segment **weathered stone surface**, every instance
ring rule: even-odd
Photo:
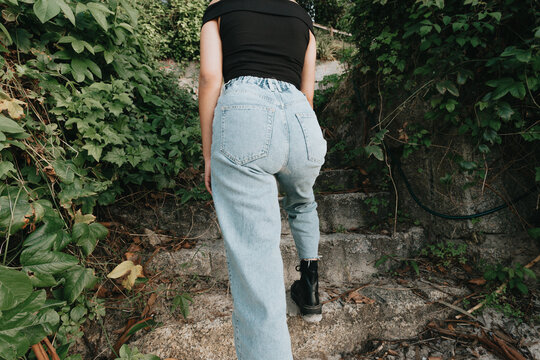
[[[179,238],[195,238],[216,239],[221,237],[220,229],[212,202],[196,202],[182,205],[177,199],[167,198],[152,206],[114,205],[109,206],[108,210],[110,214],[136,228],[154,230],[158,229],[172,234]],[[358,193],[326,194],[316,195],[321,231],[326,232],[350,230],[373,224],[380,220],[380,215],[388,213],[389,194],[383,192],[370,194]],[[371,206],[366,200],[374,197],[384,201],[385,205],[378,207],[378,216],[369,210]],[[281,208],[282,234],[291,234],[285,210]]]
[[[314,186],[314,190],[316,193],[321,192],[336,192],[353,189],[358,189],[361,185],[361,175],[359,171],[351,169],[335,169],[322,171],[317,178]]]
[[[316,197],[320,222],[320,227],[321,231],[327,232],[354,229],[377,223],[382,217],[386,216],[389,210],[390,198],[389,193],[383,192],[369,194],[359,193],[354,193],[332,194]],[[377,214],[369,210],[371,206],[365,200],[376,198],[384,203],[377,207]]]
[[[325,359],[347,352],[353,351],[369,338],[400,339],[412,337],[430,320],[447,316],[450,310],[438,304],[427,304],[440,299],[451,302],[453,297],[465,294],[466,290],[459,288],[445,287],[445,293],[423,284],[415,286],[428,296],[428,299],[423,299],[414,294],[412,290],[389,280],[384,280],[359,290],[360,294],[374,300],[373,304],[353,304],[339,300],[324,304],[322,321],[316,324],[306,322],[299,316],[291,316],[287,319],[295,359]],[[232,299],[224,290],[217,291],[196,296],[187,322],[178,315],[171,317],[167,311],[156,315],[156,320],[165,324],[148,333],[136,335],[130,345],[165,358],[170,357],[182,360],[210,360],[235,359],[235,354],[231,323]],[[323,301],[332,297],[321,283],[321,297]]]
[[[477,259],[481,259],[489,263],[520,263],[524,265],[534,259],[540,252],[540,243],[530,237],[527,233],[522,231],[511,234],[490,234],[480,235],[472,239],[465,241],[461,239],[451,239],[457,243],[461,243],[465,242],[467,245],[467,255]]]
[[[406,257],[421,247],[424,241],[422,228],[411,228],[408,232],[394,234],[396,236],[359,234],[354,233],[344,234],[340,233],[321,235],[319,246],[319,252],[321,259],[319,270],[321,280],[337,285],[352,282],[369,281],[373,275],[386,268],[387,264],[376,269],[374,263],[383,255],[395,254],[397,256]],[[146,265],[146,269],[154,273],[161,272],[160,276],[172,278],[179,276],[188,276],[194,274],[212,277],[217,280],[227,280],[228,276],[224,246],[222,240],[218,239],[199,240],[196,247],[192,249],[182,249],[176,252],[159,251]],[[299,276],[295,268],[298,263],[298,257],[292,236],[283,236],[281,244],[281,249],[284,265],[285,282],[291,282]]]

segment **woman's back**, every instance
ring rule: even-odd
[[[220,35],[222,43],[223,63],[223,74],[225,82],[235,77],[245,75],[274,78],[292,83],[300,90],[301,76],[306,51],[310,38],[310,31],[313,32],[313,24],[306,11],[293,1],[283,0],[246,1],[242,0],[221,0],[209,6],[206,11],[203,18],[203,24],[210,20],[220,17]]]

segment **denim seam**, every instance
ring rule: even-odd
[[[305,138],[307,155],[308,160],[315,163],[320,164],[324,163],[324,158],[320,158],[316,157],[313,156],[313,151],[311,141],[311,136],[310,138],[309,133],[307,130],[307,125],[304,121],[304,118],[309,118],[314,117],[314,115],[310,113],[306,113],[300,112],[299,113],[295,113],[295,115],[298,120],[300,124]]]

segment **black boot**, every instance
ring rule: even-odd
[[[300,265],[296,267],[296,270],[301,272],[301,278],[293,283],[291,287],[291,296],[293,300],[299,307],[302,315],[315,314],[322,314],[322,305],[319,301],[318,284],[318,260],[301,260]]]

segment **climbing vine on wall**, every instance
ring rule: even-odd
[[[355,63],[356,69],[366,77],[374,78],[369,107],[376,116],[380,108],[380,98],[384,98],[387,113],[378,115],[378,130],[365,150],[383,160],[382,143],[392,117],[384,115],[404,107],[403,99],[423,98],[430,109],[425,112],[425,121],[456,129],[459,134],[468,136],[479,154],[489,154],[493,148],[503,142],[503,138],[518,137],[532,149],[540,146],[540,108],[539,99],[540,79],[540,13],[536,1],[523,1],[505,0],[484,2],[476,0],[445,1],[439,0],[404,1],[356,0],[354,11],[354,32],[359,48]],[[429,130],[413,123],[410,127],[403,155],[407,156],[417,148],[428,147],[433,143]],[[531,176],[540,182],[540,164],[537,151],[531,159]],[[462,161],[461,168],[482,172],[482,166],[475,162]]]

